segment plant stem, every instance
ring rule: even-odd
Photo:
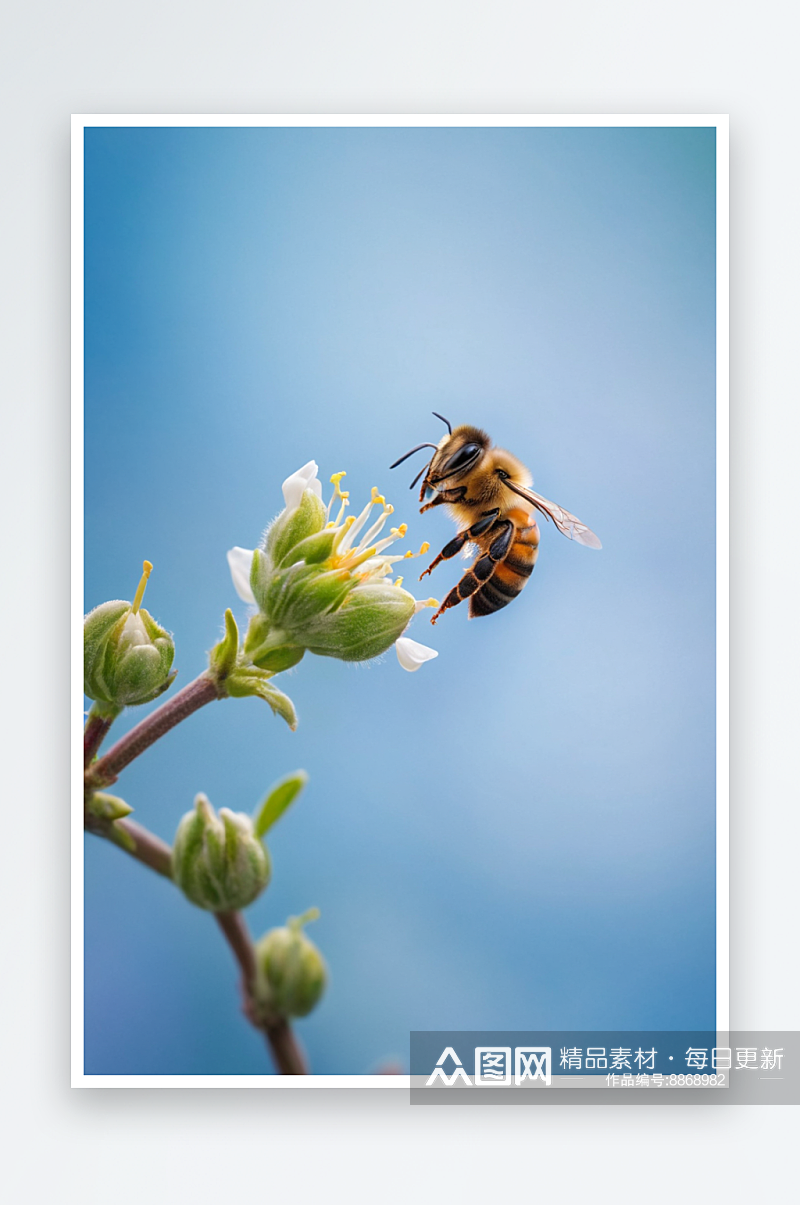
[[[110,785],[115,782],[120,772],[146,749],[177,724],[204,705],[224,696],[217,685],[205,672],[145,718],[115,744],[107,754],[89,767],[86,776],[86,784],[91,788],[98,788]]]
[[[272,1056],[280,1073],[286,1075],[308,1075],[308,1069],[302,1052],[288,1020],[281,1019],[271,1024],[264,1026],[264,1032],[270,1048]]]
[[[112,724],[114,717],[106,717],[91,711],[88,717],[84,730],[84,769],[88,768]]]
[[[254,995],[256,968],[255,951],[244,917],[238,911],[214,913],[218,924],[233,953],[242,973],[242,989],[245,1014],[252,1024],[263,1032],[270,1048],[278,1072],[282,1074],[308,1074],[304,1058],[296,1038],[288,1022],[284,1019],[266,1022],[258,1018]],[[171,849],[168,844],[142,826],[127,818],[113,822],[99,818],[87,811],[85,815],[85,829],[108,840],[151,869],[171,880]]]
[[[300,1075],[308,1074],[306,1063],[296,1038],[287,1020],[280,1018],[268,1023],[257,1018],[253,1007],[256,966],[254,948],[243,915],[238,912],[223,912],[214,915],[232,950],[242,972],[245,1003],[245,1011],[254,1026],[264,1032],[277,1068],[281,1074]]]
[[[116,827],[124,832],[133,842],[116,842],[140,862],[172,881],[172,865],[171,847],[154,834],[134,821],[124,817],[116,822]]]
[[[298,1041],[295,1037],[294,1031],[285,1016],[280,1020],[264,1026],[264,1033],[270,1045],[270,1052],[281,1075],[308,1075],[308,1069]]]

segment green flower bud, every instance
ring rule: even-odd
[[[318,949],[303,933],[302,928],[305,923],[318,918],[320,910],[313,908],[301,916],[288,918],[286,927],[275,928],[266,933],[256,945],[256,1001],[267,1017],[302,1017],[311,1012],[323,994],[327,978],[326,965]]]
[[[143,575],[133,603],[118,600],[101,604],[86,616],[84,622],[84,693],[96,702],[98,713],[117,714],[124,706],[150,703],[168,688],[175,676],[171,669],[175,649],[172,636],[140,605],[152,565],[145,560]]]
[[[304,631],[304,639],[310,651],[319,655],[332,656],[347,661],[363,661],[379,655],[389,649],[402,634],[415,612],[415,600],[409,593],[392,585],[364,585],[350,594],[339,609],[308,622]]]
[[[217,815],[205,795],[199,793],[195,800],[195,810],[184,815],[179,824],[173,845],[172,858],[173,879],[188,898],[199,907],[216,912],[240,909],[253,902],[268,884],[271,876],[271,864],[268,851],[256,834],[250,817],[222,808]]]

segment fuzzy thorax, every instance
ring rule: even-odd
[[[497,447],[488,447],[479,462],[459,483],[467,485],[467,497],[471,505],[460,503],[448,503],[448,510],[456,522],[462,526],[474,523],[481,513],[496,507],[505,518],[511,510],[523,511],[526,519],[534,509],[505,486],[503,479],[498,473],[498,469],[502,470],[514,484],[526,487],[532,486],[532,475],[525,465],[508,451]]]

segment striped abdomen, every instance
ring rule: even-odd
[[[522,526],[515,525],[514,537],[503,560],[498,562],[491,576],[470,598],[469,613],[471,617],[490,614],[506,606],[521,592],[532,572],[538,554],[539,536],[538,526],[528,513],[517,511],[508,516],[512,521],[521,519]]]

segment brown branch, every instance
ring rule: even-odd
[[[287,1019],[283,1018],[264,1026],[264,1032],[276,1065],[280,1073],[286,1075],[308,1075],[308,1070],[305,1059],[295,1035]]]
[[[172,879],[172,851],[168,844],[136,822],[127,818],[116,821],[114,826],[128,836],[129,841],[116,841],[123,849],[145,865],[167,878]]]
[[[110,728],[113,722],[114,717],[101,716],[95,713],[90,713],[84,729],[84,769],[88,768]]]
[[[243,984],[247,997],[252,997],[255,985],[256,963],[254,949],[245,920],[238,911],[215,912],[215,919],[229,944],[242,973]]]
[[[256,967],[255,952],[244,917],[238,912],[215,913],[215,917],[233,952],[242,973],[242,987],[245,1013],[253,1025],[264,1033],[277,1068],[281,1074],[300,1075],[308,1074],[306,1063],[298,1042],[287,1020],[283,1018],[276,1018],[268,1021],[259,1016],[255,1003],[255,983]]]
[[[177,724],[204,705],[223,696],[217,684],[206,674],[202,674],[144,719],[116,743],[106,755],[90,766],[86,774],[86,785],[91,788],[102,788],[115,782],[120,772],[147,748]]]
[[[255,1000],[256,961],[254,947],[244,918],[240,912],[232,911],[213,914],[233,953],[242,973],[243,1011],[252,1025],[264,1033],[277,1069],[280,1074],[308,1075],[306,1063],[296,1038],[287,1020],[282,1018],[268,1021],[259,1016]],[[170,846],[142,826],[127,818],[111,822],[95,816],[87,810],[85,814],[85,829],[97,835],[111,841],[137,860],[163,876],[172,879]]]

